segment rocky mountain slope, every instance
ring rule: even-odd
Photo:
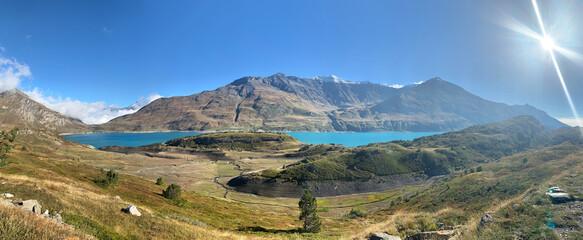
[[[164,98],[158,99],[135,113],[114,119],[107,123],[96,127],[98,131],[192,130],[241,129],[328,131],[443,131],[456,130],[476,124],[495,122],[521,115],[533,115],[548,128],[557,128],[565,125],[532,106],[511,106],[486,100],[474,95],[455,85],[438,78],[432,79],[418,85],[411,85],[398,89],[368,82],[350,82],[334,77],[300,78],[279,73],[268,77],[244,77],[218,89],[188,96]]]
[[[89,127],[78,120],[63,116],[55,111],[51,110],[31,99],[25,94],[16,89],[0,93],[0,129],[10,129],[15,127],[22,128],[27,128],[46,129],[58,133],[87,132]]]

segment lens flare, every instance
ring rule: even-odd
[[[542,35],[539,39],[544,49],[549,51],[552,61],[565,94],[572,112],[579,127],[581,133],[583,136],[583,130],[582,125],[577,112],[574,104],[570,95],[567,87],[558,64],[553,50],[557,48],[553,40],[546,33],[536,0],[531,0],[541,29]]]
[[[543,48],[548,51],[551,51],[557,48],[552,38],[548,36],[539,39]]]

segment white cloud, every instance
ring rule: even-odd
[[[163,96],[156,94],[152,94],[146,97],[140,97],[135,104],[124,108],[121,108],[115,105],[108,105],[102,101],[90,103],[68,98],[62,99],[61,97],[57,98],[46,96],[39,88],[35,88],[31,91],[24,91],[30,98],[63,115],[78,119],[87,124],[97,124],[104,123],[112,119],[120,116],[137,112],[138,110],[155,100]],[[18,87],[23,79],[33,77],[28,65],[19,62],[14,59],[6,58],[0,55],[0,92],[14,89]],[[0,54],[6,50],[0,45]],[[108,29],[104,28],[104,31]]]
[[[425,82],[426,81],[420,81],[418,82],[414,82],[415,85],[419,85]]]
[[[578,126],[583,127],[583,118],[578,118],[580,119],[574,118],[557,118],[557,120],[561,121],[561,122],[570,126]]]
[[[404,85],[396,84],[392,84],[394,85],[389,85],[389,87],[397,89],[399,89],[404,87]]]
[[[78,119],[87,124],[99,124],[107,122],[112,119],[121,116],[137,112],[140,109],[155,100],[163,96],[156,94],[152,94],[147,97],[140,97],[136,103],[128,107],[121,108],[116,105],[108,105],[102,101],[90,103],[68,98],[63,99],[61,98],[54,98],[50,96],[46,96],[37,88],[35,88],[31,91],[26,91],[25,93],[34,100],[57,112],[70,117]]]
[[[28,78],[32,77],[32,73],[30,72],[30,68],[26,64],[22,64],[18,62],[14,59],[10,59],[0,56],[0,92],[2,92],[13,89],[17,88],[20,84],[20,83],[24,78]],[[0,52],[5,51],[2,47]]]

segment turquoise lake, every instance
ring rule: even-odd
[[[360,133],[332,132],[285,132],[299,140],[299,141],[312,144],[333,143],[353,147],[376,142],[385,142],[395,140],[412,140],[419,137],[437,134],[441,132],[382,132]],[[82,144],[92,145],[97,148],[104,146],[118,145],[121,146],[138,146],[169,141],[167,140],[188,136],[192,136],[202,134],[197,132],[154,132],[150,133],[100,133],[86,134],[66,135],[62,136],[68,140],[78,142]]]

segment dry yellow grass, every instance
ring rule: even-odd
[[[31,212],[25,211],[18,208],[0,205],[0,238],[5,239],[78,239],[93,239],[93,238],[71,228],[57,223],[49,219],[41,217]]]

